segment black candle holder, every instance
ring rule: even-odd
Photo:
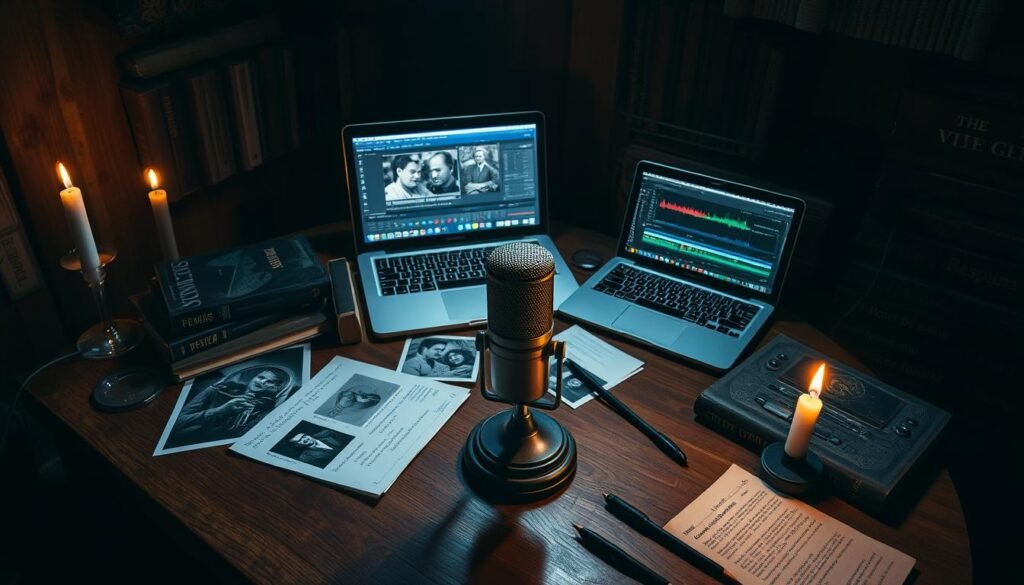
[[[808,449],[802,458],[794,458],[787,454],[783,442],[776,442],[768,445],[762,452],[760,460],[760,477],[772,487],[785,494],[802,498],[809,498],[818,494],[824,480],[824,467],[821,459]]]

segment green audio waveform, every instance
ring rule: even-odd
[[[768,278],[770,272],[760,267],[751,265],[730,257],[721,255],[710,251],[699,250],[678,244],[674,242],[644,233],[641,240],[652,245],[668,249],[691,257],[708,260],[717,264],[726,266]]]

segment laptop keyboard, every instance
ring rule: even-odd
[[[498,246],[491,246],[433,252],[415,255],[375,258],[375,267],[383,296],[443,290],[485,284],[485,259]]]
[[[697,324],[711,330],[735,337],[739,336],[759,310],[757,306],[740,300],[624,265],[619,264],[595,285],[593,289],[650,309]]]

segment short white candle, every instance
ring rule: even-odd
[[[73,185],[69,175],[62,163],[58,162],[57,166],[58,174],[66,188],[59,193],[80,263],[83,276],[88,282],[100,282],[100,259],[95,242],[86,210],[81,190]]]
[[[147,177],[152,188],[148,194],[156,226],[159,243],[165,261],[176,260],[179,256],[170,213],[166,191],[158,188],[159,184],[159,178],[153,169],[147,169]]]
[[[800,459],[804,457],[808,448],[814,428],[822,407],[822,402],[819,397],[821,390],[825,372],[825,366],[823,362],[817,370],[809,387],[808,393],[803,394],[799,397],[785,444],[784,450],[787,455],[796,459]]]

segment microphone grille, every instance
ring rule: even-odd
[[[554,258],[548,250],[539,245],[517,242],[495,249],[486,260],[487,282],[488,328],[507,339],[521,341],[536,339],[550,331],[553,317],[553,292]]]
[[[551,273],[554,269],[554,259],[550,252],[542,246],[521,242],[516,242],[498,248],[492,251],[486,260],[486,268],[489,273],[496,278],[505,281],[529,281],[539,279]]]

